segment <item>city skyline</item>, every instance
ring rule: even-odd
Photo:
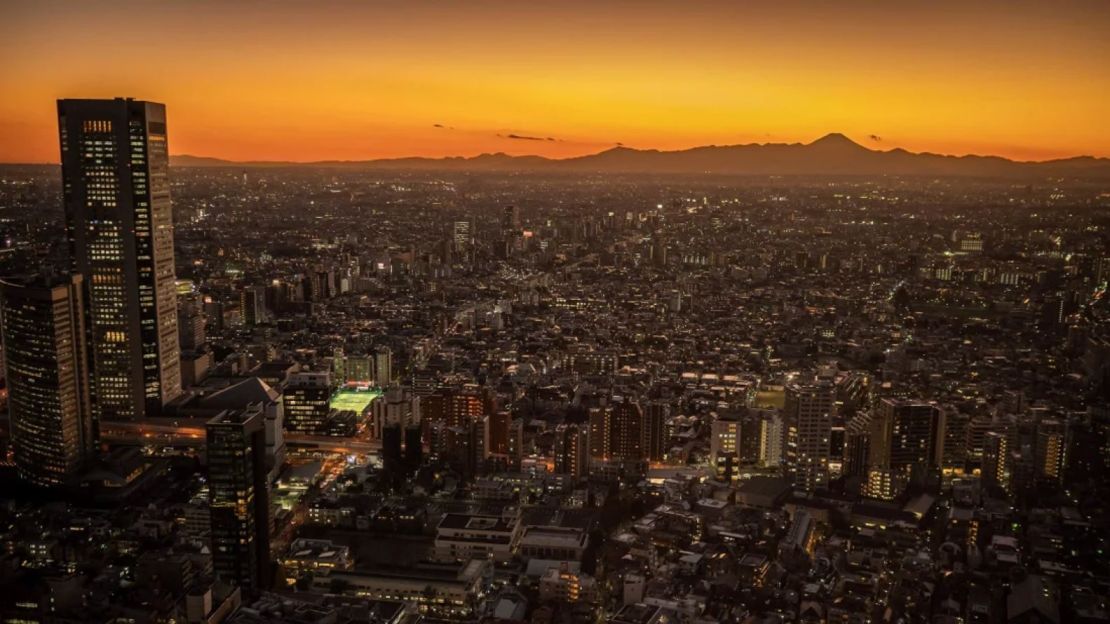
[[[1101,33],[1110,11],[1104,3],[1076,2],[1062,8],[1031,3],[952,3],[945,7],[874,6],[858,3],[828,7],[805,2],[737,7],[703,3],[680,9],[661,3],[518,7],[491,2],[452,8],[420,2],[401,7],[332,3],[317,11],[293,4],[266,7],[190,2],[151,6],[119,3],[108,6],[7,2],[0,30],[0,53],[11,61],[0,80],[7,97],[0,109],[0,162],[58,162],[51,120],[40,104],[59,98],[133,96],[172,104],[175,136],[170,152],[236,160],[351,160],[413,156],[439,157],[501,152],[562,158],[599,152],[616,145],[669,150],[704,145],[807,142],[830,132],[843,132],[871,148],[1001,156],[1021,160],[1041,160],[1079,155],[1110,156],[1110,131],[1099,117],[1110,88],[1109,45]],[[53,19],[52,8],[66,11],[66,19]]]
[[[781,1],[413,2],[84,2],[0,0],[0,376],[0,623],[398,624],[1110,624],[1110,125],[1104,123],[1110,73],[1110,3]]]

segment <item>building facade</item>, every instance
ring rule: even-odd
[[[86,277],[89,343],[92,359],[90,372],[92,404],[99,420],[132,420],[154,414],[181,393],[172,214],[169,186],[166,117],[163,104],[125,99],[106,100],[59,100],[58,108],[65,217],[74,271]]]

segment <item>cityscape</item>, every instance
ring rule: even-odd
[[[30,100],[25,121],[0,107],[0,624],[784,624],[1045,624],[1110,622],[1110,145],[1104,113],[1081,98],[1009,127],[1016,149],[981,152],[891,126],[904,143],[858,130],[854,117],[817,109],[831,125],[812,135],[698,142],[701,122],[659,119],[658,142],[599,139],[622,122],[585,124],[573,140],[556,97],[548,110],[554,131],[488,130],[479,116],[421,119],[422,130],[366,128],[381,146],[356,153],[340,138],[331,152],[313,120],[281,119],[263,134],[285,141],[276,149],[251,134],[280,107],[245,112],[240,133],[195,125],[198,96],[155,87],[147,100],[139,59],[90,83],[61,81],[44,99],[30,83],[15,96]],[[438,45],[409,19],[535,28],[538,15],[561,24],[628,18],[630,34],[666,18],[681,32],[690,15],[677,6],[492,7],[355,7],[330,7],[366,29],[383,20]],[[1018,2],[997,36],[1023,34],[1016,21],[1067,43],[1092,81],[1110,85],[1106,67],[1088,68],[1086,53],[1105,49],[1106,6],[1062,2],[1063,21]],[[150,26],[173,48],[189,38],[161,13],[128,17],[63,3],[66,23],[120,18],[121,41]],[[261,18],[250,54],[325,10],[288,3]],[[0,4],[13,23],[42,24],[48,8]],[[707,34],[740,17],[698,2]],[[831,19],[905,19],[850,3]],[[766,10],[808,29],[807,2]],[[1000,145],[987,119],[961,145]],[[465,133],[471,143],[424,149],[426,137]],[[236,24],[248,8],[195,5]],[[236,36],[212,18],[212,49]],[[931,15],[914,28],[950,28],[956,18]],[[519,61],[546,59],[556,74],[569,66],[528,48]],[[348,32],[339,19],[319,44]],[[472,61],[466,46],[443,68]],[[21,57],[12,76],[40,61]],[[208,60],[174,68],[184,76]]]

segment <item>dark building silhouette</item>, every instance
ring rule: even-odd
[[[16,468],[23,479],[40,486],[61,486],[77,475],[95,447],[95,428],[89,398],[83,300],[83,280],[79,275],[61,279],[9,280],[0,281],[0,314],[6,373],[11,436]]]
[[[403,446],[403,431],[400,424],[392,424],[382,427],[382,457],[384,469],[388,472],[394,473],[402,470],[404,461]]]
[[[74,270],[86,277],[92,406],[99,420],[131,420],[158,413],[164,405],[181,394],[172,217],[169,188],[166,116],[163,104],[125,99],[106,100],[58,100],[58,108],[65,217]]]
[[[410,425],[404,429],[404,453],[405,463],[409,469],[413,470],[417,469],[422,465],[423,461],[422,428],[418,425]]]
[[[266,461],[265,415],[260,404],[242,410],[228,411],[207,422],[207,452],[209,497],[211,520],[211,542],[214,571],[217,577],[248,592],[268,589],[270,580],[269,506]]]

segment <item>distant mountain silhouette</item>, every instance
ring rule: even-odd
[[[900,148],[883,151],[869,149],[838,133],[832,133],[810,143],[775,143],[720,146],[713,145],[673,151],[643,150],[620,146],[591,155],[562,159],[552,159],[539,156],[511,156],[503,153],[487,154],[471,157],[426,158],[418,157],[356,161],[320,161],[308,163],[276,162],[239,162],[185,155],[171,157],[171,165],[186,167],[222,166],[352,166],[383,169],[504,171],[588,172],[662,174],[797,175],[868,175],[998,177],[1057,177],[1110,178],[1110,159],[1085,156],[1037,162],[1015,161],[996,156],[950,156],[928,153],[912,153]]]

